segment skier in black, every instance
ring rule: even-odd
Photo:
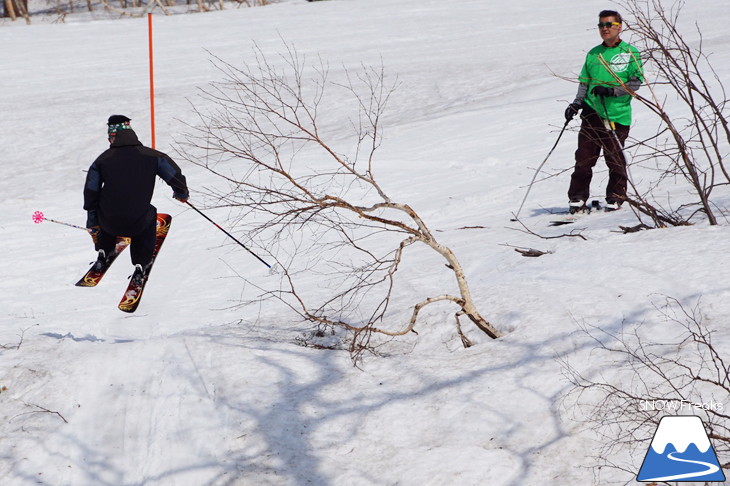
[[[156,176],[160,176],[173,190],[173,197],[185,203],[189,196],[186,180],[179,167],[168,155],[142,145],[130,124],[131,119],[122,115],[111,115],[108,120],[108,139],[111,146],[97,158],[89,168],[84,188],[84,208],[87,212],[87,225],[98,252],[97,265],[102,266],[115,247],[117,235],[131,237],[130,252],[135,269],[132,279],[142,280],[152,259],[156,236],[156,209],[151,203]]]

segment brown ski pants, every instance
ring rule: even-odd
[[[606,199],[618,202],[625,200],[627,187],[627,169],[622,149],[629,132],[630,126],[616,124],[613,132],[605,126],[604,121],[595,110],[589,107],[584,107],[581,116],[582,122],[578,137],[578,147],[575,153],[575,165],[568,193],[569,200],[587,200],[590,195],[590,185],[592,177],[592,171],[602,151],[609,171],[609,177],[606,189]]]

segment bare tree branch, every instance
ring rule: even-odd
[[[640,195],[636,187],[634,197],[628,199],[632,207],[651,218],[658,227],[669,225],[687,225],[698,212],[691,208],[696,204],[711,225],[718,223],[711,197],[716,188],[730,183],[730,175],[725,165],[730,142],[730,128],[725,112],[727,97],[725,90],[710,61],[709,57],[703,50],[701,32],[697,29],[700,39],[698,46],[691,46],[678,28],[682,2],[675,3],[667,9],[661,0],[622,0],[621,4],[633,19],[629,25],[630,31],[635,33],[639,48],[646,62],[657,74],[655,79],[647,81],[648,96],[637,93],[621,83],[624,89],[658,117],[660,124],[655,136],[637,143],[638,151],[634,158],[656,167],[659,178],[646,193]],[[686,181],[697,201],[671,210],[663,209],[655,199],[650,203],[647,198],[665,179],[675,184],[678,176]],[[673,104],[671,111],[666,107],[666,99],[670,96],[676,98],[680,104]]]
[[[393,200],[376,179],[376,153],[382,141],[382,116],[398,82],[387,83],[384,68],[361,67],[358,72],[346,71],[343,80],[331,81],[328,63],[318,58],[311,68],[292,46],[285,44],[285,52],[275,59],[266,56],[255,46],[255,61],[238,68],[213,55],[212,62],[223,78],[202,91],[199,106],[206,105],[206,112],[193,105],[199,119],[182,144],[181,157],[214,173],[227,188],[210,187],[207,191],[214,206],[235,209],[230,222],[276,261],[282,272],[278,288],[262,289],[254,301],[276,298],[309,322],[345,329],[354,336],[351,352],[358,356],[373,333],[385,336],[400,336],[413,331],[422,308],[436,302],[449,302],[492,339],[502,335],[477,311],[464,270],[452,250],[438,241],[429,227],[410,205]],[[415,247],[426,247],[442,257],[453,276],[457,292],[427,297],[414,305],[410,320],[402,328],[392,322],[393,299],[404,256]],[[356,110],[348,122],[353,134],[344,151],[326,138],[343,126],[334,114],[341,113],[346,102]],[[307,286],[316,277],[319,289]]]

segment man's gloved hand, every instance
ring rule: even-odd
[[[566,108],[565,113],[565,117],[566,121],[569,121],[573,119],[575,115],[579,113],[580,109],[582,108],[581,104],[577,103],[572,103]]]
[[[92,240],[96,245],[97,243],[98,237],[100,230],[100,226],[96,225],[94,226],[88,227],[87,230],[92,238]]]
[[[185,192],[187,193],[175,193],[173,194],[173,198],[183,203],[187,203],[187,202],[189,198],[189,193]]]
[[[592,90],[592,94],[598,96],[605,97],[614,96],[614,89],[612,88],[607,87],[603,86],[595,86]]]

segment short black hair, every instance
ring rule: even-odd
[[[610,17],[614,17],[616,22],[621,23],[622,23],[622,18],[620,14],[616,11],[612,10],[602,10],[599,14],[599,19],[601,18]]]

